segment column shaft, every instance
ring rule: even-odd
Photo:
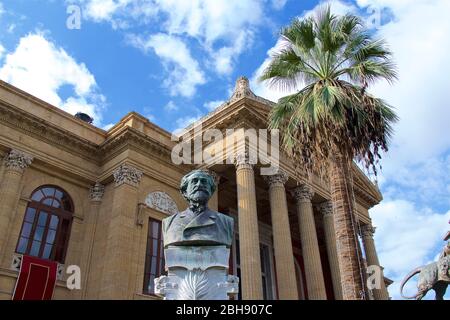
[[[308,186],[301,186],[294,190],[297,201],[297,208],[299,223],[301,241],[302,251],[304,261],[308,298],[310,300],[325,300],[327,299],[319,248],[311,200],[312,194]]]
[[[324,235],[326,244],[327,252],[331,273],[332,280],[333,284],[333,289],[335,300],[343,300],[338,257],[337,253],[335,233],[334,226],[334,218],[332,214],[332,203],[329,201],[320,205],[320,209],[323,215]]]
[[[375,300],[389,300],[389,294],[386,287],[384,280],[383,272],[379,262],[378,256],[376,250],[375,243],[373,238],[373,234],[376,230],[371,225],[367,225],[362,228],[362,234],[364,249],[366,257],[367,266],[376,266],[380,267],[381,273],[381,277],[380,282],[381,286],[380,289],[371,289]]]
[[[295,268],[288,212],[286,196],[284,184],[288,179],[279,175],[274,176],[268,176],[270,187],[269,191],[271,211],[273,236],[278,290],[280,300],[298,300],[298,295],[295,273]]]
[[[255,184],[255,179],[252,166],[248,164],[238,164],[236,174],[238,202],[238,218],[239,230],[241,281],[242,298],[245,300],[263,300],[261,269],[259,237]]]
[[[25,169],[30,165],[33,158],[31,156],[16,150],[12,150],[5,158],[5,167],[2,180],[0,183],[0,250],[2,257],[6,250],[7,240],[11,222],[14,216],[16,207],[20,197],[20,192],[21,182]],[[5,259],[1,259],[2,262]]]

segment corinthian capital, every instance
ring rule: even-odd
[[[97,182],[96,184],[90,187],[90,189],[89,198],[92,200],[90,201],[94,201],[98,202],[102,200],[104,193],[105,187],[101,184]]]
[[[24,152],[17,150],[12,149],[4,158],[5,165],[7,169],[22,172],[31,164],[34,158],[30,155]]]
[[[326,201],[324,202],[319,204],[317,207],[323,216],[330,216],[333,214],[333,210],[332,203],[331,201]]]
[[[138,186],[143,175],[142,171],[141,171],[134,167],[127,164],[122,164],[121,166],[116,169],[113,173],[114,178],[116,187],[121,185],[124,184],[129,184],[129,185],[137,187]]]
[[[237,169],[246,168],[253,168],[253,165],[257,163],[257,162],[254,156],[247,150],[245,152],[241,152],[236,155],[235,160],[235,165]]]
[[[298,202],[303,201],[311,201],[312,197],[313,197],[314,193],[311,187],[307,185],[303,184],[292,190],[292,194],[294,197]]]
[[[361,232],[363,237],[369,238],[373,238],[374,233],[376,228],[374,227],[370,224],[366,224],[361,227]]]
[[[289,175],[286,173],[282,171],[278,171],[278,173],[271,175],[263,176],[266,181],[269,185],[270,186],[280,185],[284,185],[288,180],[289,179]]]

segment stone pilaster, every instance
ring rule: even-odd
[[[334,295],[336,300],[343,300],[342,289],[337,251],[334,226],[334,221],[332,205],[331,201],[327,201],[320,204],[318,207],[323,217],[324,233],[326,245],[327,252],[331,273],[332,278]]]
[[[240,250],[241,282],[242,298],[245,300],[263,300],[259,237],[256,197],[255,182],[253,167],[249,162],[248,157],[242,156],[238,156],[235,163],[236,167],[236,176],[238,203],[238,214],[239,234]]]
[[[298,300],[298,294],[295,273],[295,268],[290,227],[286,196],[285,184],[288,179],[288,175],[282,172],[271,176],[264,176],[269,186],[269,192],[271,211],[272,224],[274,248],[279,299],[282,300]]]
[[[99,299],[132,299],[134,291],[134,280],[135,274],[129,270],[136,270],[135,241],[137,225],[136,224],[136,214],[138,203],[138,186],[143,175],[141,171],[127,164],[123,164],[113,172],[115,183],[112,210],[109,215],[108,238],[105,251],[103,264],[109,267],[103,269],[101,288],[99,294]]]
[[[94,298],[89,296],[90,290],[94,288],[92,288],[93,284],[91,284],[89,280],[91,275],[91,267],[92,263],[93,249],[96,238],[96,234],[97,226],[99,215],[100,208],[105,189],[103,185],[97,182],[90,188],[89,193],[89,199],[91,200],[89,214],[85,216],[84,227],[84,239],[82,255],[82,271],[84,275],[84,284],[82,287],[83,293],[83,298],[85,299]]]
[[[375,300],[389,300],[389,296],[384,280],[383,272],[378,259],[377,253],[373,236],[375,229],[372,225],[368,224],[361,227],[362,239],[366,258],[367,266],[376,266],[380,267],[381,273],[381,281],[380,279],[381,289],[373,289],[372,292]]]
[[[312,205],[311,200],[313,196],[313,193],[310,187],[306,185],[302,185],[293,190],[293,194],[297,202],[297,211],[299,223],[302,251],[304,263],[308,296],[309,300],[327,300],[326,293],[321,262],[318,242]]]
[[[23,175],[26,169],[33,162],[33,157],[27,153],[17,150],[12,150],[4,157],[4,169],[3,178],[0,184],[0,252],[5,255],[6,247],[6,243],[8,236],[8,232],[10,229],[10,224],[13,219],[20,196],[21,183]]]

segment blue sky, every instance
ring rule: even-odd
[[[130,111],[137,111],[168,131],[186,126],[219,105],[230,96],[236,79],[242,75],[247,76],[255,93],[275,101],[285,93],[275,92],[256,81],[277,42],[279,29],[296,17],[311,14],[321,2],[316,0],[192,0],[0,0],[0,75],[0,79],[7,81],[73,114],[80,110],[92,115],[97,126],[107,129]],[[331,1],[333,11],[338,14],[349,12],[361,15],[366,19],[375,36],[385,38],[390,45],[399,68],[400,80],[392,86],[380,82],[371,88],[372,93],[384,98],[395,107],[400,117],[390,151],[383,161],[383,171],[378,181],[385,200],[370,211],[376,228],[375,238],[381,261],[388,276],[396,281],[390,290],[391,296],[399,299],[398,286],[403,276],[415,267],[434,260],[444,244],[441,238],[450,227],[447,223],[450,219],[450,137],[449,133],[450,113],[448,102],[450,63],[448,58],[450,21],[446,16],[450,9],[450,2],[437,0],[339,0]],[[69,29],[66,23],[69,16],[67,9],[72,4],[82,12],[81,29]],[[410,285],[408,293],[415,289]]]

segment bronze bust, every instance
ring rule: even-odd
[[[212,210],[207,207],[208,202],[215,190],[215,185],[213,177],[207,172],[202,170],[194,170],[183,177],[181,181],[180,190],[183,196],[189,202],[189,207],[184,211],[171,216],[163,220],[162,226],[164,247],[173,246],[200,246],[223,245],[230,247],[232,243],[233,236],[234,222],[233,218],[218,212]]]

